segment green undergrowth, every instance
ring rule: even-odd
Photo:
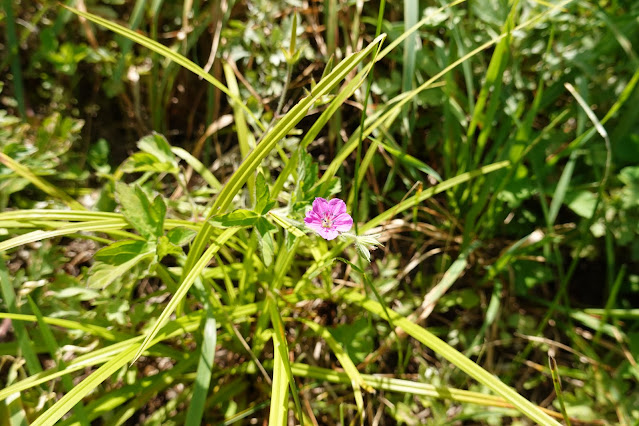
[[[524,0],[362,2],[272,3],[268,1],[175,3],[132,1],[42,2],[40,9],[4,1],[2,20],[18,15],[21,25],[5,27],[0,142],[0,417],[11,425],[195,424],[633,424],[639,420],[637,297],[639,293],[639,114],[637,109],[639,6],[628,1],[589,2]],[[315,197],[343,199],[357,224],[351,232],[327,242],[303,224]]]

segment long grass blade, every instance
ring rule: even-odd
[[[488,372],[440,339],[420,326],[391,310],[384,310],[380,304],[367,298],[366,296],[351,290],[339,293],[343,300],[363,308],[383,318],[387,317],[385,312],[389,313],[394,324],[447,360],[459,368],[471,377],[489,388],[509,402],[523,414],[540,425],[560,425],[556,421],[502,382],[496,377]]]

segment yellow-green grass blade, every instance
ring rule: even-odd
[[[209,186],[215,190],[219,191],[222,187],[222,185],[216,177],[206,168],[202,162],[201,162],[187,151],[182,148],[178,147],[171,147],[171,150],[174,154],[182,159],[197,172],[199,173],[202,178]]]
[[[288,401],[289,379],[286,370],[285,362],[288,362],[288,352],[286,349],[286,342],[278,331],[274,331],[272,334],[274,349],[274,358],[272,383],[271,402],[269,416],[269,425],[284,426],[287,424],[288,414]],[[274,305],[271,299],[269,304]]]
[[[27,180],[32,184],[47,194],[62,201],[71,208],[77,210],[85,210],[85,207],[67,194],[43,179],[34,174],[26,167],[18,163],[10,157],[2,152],[0,152],[0,162],[12,170],[17,174]]]
[[[211,381],[216,348],[217,336],[217,327],[215,318],[213,314],[213,309],[209,303],[205,310],[206,315],[202,336],[201,347],[198,359],[198,363],[192,397],[186,415],[186,424],[191,424],[196,425],[202,423],[202,417],[204,413],[206,403],[206,399]]]
[[[103,365],[76,386],[37,419],[32,425],[41,426],[50,426],[54,424],[85,396],[118,370],[124,366],[134,358],[143,345],[136,342],[142,339],[142,335],[119,344],[115,344],[110,347],[113,356]],[[149,346],[166,339],[196,330],[203,315],[195,313],[187,317],[183,317],[168,325],[155,335],[155,339],[149,342]],[[95,361],[88,357],[88,361]],[[112,349],[117,346],[116,352]]]
[[[248,155],[250,151],[255,144],[252,134],[250,133],[245,119],[241,109],[241,105],[231,99],[231,105],[233,110],[235,129],[237,136],[238,143],[242,159],[245,159]],[[223,62],[222,66],[229,90],[238,98],[240,94],[239,89],[235,75],[231,67],[227,62]],[[255,174],[253,173],[248,179],[247,183],[250,202],[255,203]]]
[[[182,55],[151,39],[129,29],[93,14],[75,9],[67,6],[63,6],[77,15],[82,17],[106,28],[131,40],[175,62],[209,82],[228,96],[241,105],[242,109],[250,116],[261,129],[264,130],[263,126],[246,105],[238,98],[228,90],[228,88],[200,67]]]
[[[86,410],[90,413],[87,420],[92,421],[104,415],[112,412],[130,400],[134,406],[147,403],[149,394],[156,395],[164,389],[170,386],[177,380],[184,371],[192,366],[194,362],[194,357],[191,357],[189,353],[182,354],[183,360],[170,370],[149,377],[145,377],[132,384],[111,391],[107,394],[94,401],[86,405]],[[73,422],[71,418],[58,423],[59,426],[80,426],[80,421]]]
[[[295,169],[297,163],[299,150],[305,150],[329,121],[347,99],[351,97],[357,88],[363,84],[374,63],[371,62],[344,86],[333,99],[324,111],[305,134],[296,151],[286,165],[278,177],[271,191],[276,197],[282,189],[288,177]]]
[[[39,308],[30,296],[27,296],[28,303],[37,320],[39,330],[51,357],[57,364],[58,368],[63,369],[66,367],[66,363],[62,358],[59,351],[59,346],[49,326],[44,319]],[[87,420],[87,413],[84,406],[80,400],[75,409],[74,418],[79,419],[79,423],[84,426],[89,424]],[[70,377],[66,375],[60,377],[66,393],[72,390],[74,385]]]
[[[37,230],[7,240],[0,243],[0,252],[6,251],[13,248],[30,243],[59,236],[67,235],[79,232],[104,232],[116,230],[120,230],[129,226],[126,221],[119,219],[106,219],[96,221],[70,224],[64,225],[59,229],[48,231]]]
[[[347,302],[365,309],[387,320],[392,320],[392,323],[448,361],[482,384],[489,388],[509,402],[523,414],[538,424],[543,425],[560,425],[536,406],[477,364],[425,329],[392,310],[383,308],[380,304],[353,290],[339,292],[342,299]],[[390,318],[386,318],[387,313]]]
[[[284,116],[277,123],[249,155],[245,159],[218,196],[207,218],[214,214],[223,213],[230,205],[234,197],[263,160],[279,141],[289,133],[299,121],[306,116],[307,111],[322,97],[328,94],[335,87],[370,54],[378,49],[385,38],[385,34],[374,40],[364,49],[348,57],[339,63],[328,76],[318,82],[309,95],[303,99]]]
[[[45,209],[30,209],[26,210],[13,210],[2,212],[0,212],[0,220],[21,220],[25,221],[36,220],[53,220],[76,221],[90,221],[100,219],[123,219],[122,215],[118,213],[104,212],[85,211]]]
[[[60,318],[46,317],[42,317],[42,321],[49,325],[53,325],[59,327],[71,330],[79,330],[98,337],[108,340],[118,340],[129,336],[126,336],[122,333],[115,332],[106,328],[81,322]],[[22,321],[35,322],[39,320],[35,315],[21,314],[17,314],[0,312],[0,319],[10,319],[13,321]]]
[[[489,407],[511,408],[514,406],[500,396],[481,393],[442,386],[435,386],[430,384],[391,377],[364,374],[360,374],[365,385],[377,390],[423,396],[454,401],[462,403],[469,403]],[[292,371],[296,376],[316,379],[334,383],[351,384],[351,379],[347,373],[300,363],[291,363]],[[545,413],[556,418],[561,418],[561,414],[554,411],[539,407]]]
[[[279,352],[279,356],[286,376],[286,383],[290,388],[295,404],[300,422],[304,426],[304,420],[303,413],[299,399],[299,394],[293,373],[292,373],[288,354],[289,352],[286,335],[283,323],[277,306],[277,302],[274,297],[270,297],[267,302],[267,309],[273,325],[273,335],[275,352]],[[282,384],[275,385],[276,377],[274,373],[273,384],[273,390]],[[287,402],[288,398],[287,393],[282,396]]]
[[[10,386],[0,390],[0,401],[12,394],[76,371],[99,364],[104,363],[130,346],[135,344],[143,339],[142,335],[126,339],[107,347],[95,350],[80,356],[69,362],[64,370],[50,369],[26,378]],[[163,329],[156,339],[158,342],[176,337],[184,333],[193,332],[200,326],[200,322],[203,316],[202,312],[195,312],[173,322]],[[226,318],[233,320],[244,320],[259,311],[261,304],[252,303],[231,308],[221,317],[222,321]],[[58,326],[91,332],[95,326],[88,325],[81,327],[73,322],[69,323],[69,320],[55,319],[44,317],[45,322]],[[36,321],[35,316],[27,315],[1,313],[0,318],[8,318],[21,321]],[[169,352],[163,349],[160,353],[172,356],[176,355],[173,351]],[[158,349],[154,347],[154,353]]]
[[[406,199],[390,209],[380,214],[360,227],[360,233],[363,234],[389,220],[395,216],[421,203],[431,197],[472,179],[504,168],[510,165],[510,161],[503,161],[482,167],[471,172],[467,172],[445,181],[433,187],[424,190],[420,193]],[[319,269],[332,263],[332,259],[344,250],[348,243],[346,242],[340,242],[331,250],[315,261],[305,272],[304,277],[308,278],[316,274]]]
[[[297,319],[309,327],[315,333],[325,340],[342,366],[345,372],[349,376],[351,386],[352,386],[358,410],[362,417],[364,414],[364,403],[361,389],[365,384],[363,378],[355,365],[347,353],[340,344],[326,328],[312,321],[302,318]]]
[[[36,419],[32,426],[51,426],[55,424],[87,394],[127,363],[136,352],[140,346],[139,344],[131,344],[123,351],[109,360],[84,380],[74,387],[72,391],[66,394],[44,413]]]
[[[16,223],[22,222],[26,224],[38,223],[35,221],[59,221],[84,222],[97,221],[100,219],[120,220],[126,222],[126,220],[121,213],[85,211],[67,210],[58,210],[32,209],[30,210],[13,210],[0,213],[0,220],[1,226],[12,225],[19,228],[21,226],[15,226]],[[185,227],[190,229],[199,230],[203,225],[191,221],[176,219],[166,219],[163,226],[167,229],[171,229],[177,227]],[[59,227],[66,225],[63,223],[57,226]],[[50,227],[54,226],[51,223]]]
[[[168,320],[170,316],[175,310],[178,304],[186,295],[191,286],[212,258],[230,237],[234,235],[240,228],[229,228],[220,234],[203,254],[179,285],[178,290],[173,296],[171,300],[167,305],[160,316],[156,321],[154,325],[146,335],[145,339],[135,355],[133,362],[150,346],[152,341],[160,330]]]
[[[384,123],[387,127],[396,118],[404,105],[409,102],[421,92],[429,88],[442,77],[455,68],[474,56],[489,48],[514,32],[519,31],[540,21],[556,10],[571,2],[573,0],[564,0],[549,9],[529,19],[506,33],[502,33],[474,49],[437,73],[417,88],[409,92],[405,92],[397,96],[393,99],[387,102],[388,107],[384,112],[377,115],[375,120],[366,120],[372,124],[364,127],[363,139],[368,136]],[[349,139],[349,141],[335,157],[318,183],[324,183],[333,177],[343,162],[356,148],[359,143],[361,128],[358,128]],[[378,55],[381,56],[386,50],[386,49]]]
[[[27,371],[31,374],[36,374],[42,372],[42,368],[32,341],[26,328],[23,323],[18,322],[13,325],[15,335],[21,355],[24,359]],[[4,303],[13,314],[17,314],[19,309],[17,303],[15,290],[12,282],[9,278],[9,273],[3,261],[0,265],[0,293]]]

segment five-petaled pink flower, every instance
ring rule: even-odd
[[[350,215],[346,212],[346,204],[340,198],[335,198],[329,201],[323,198],[318,197],[313,201],[312,210],[308,211],[305,218],[306,225],[327,240],[334,240],[340,233],[349,231],[353,224],[353,220]]]

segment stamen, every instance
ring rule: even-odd
[[[322,218],[322,227],[327,228],[332,228],[333,226],[333,219],[331,215],[327,214]]]

